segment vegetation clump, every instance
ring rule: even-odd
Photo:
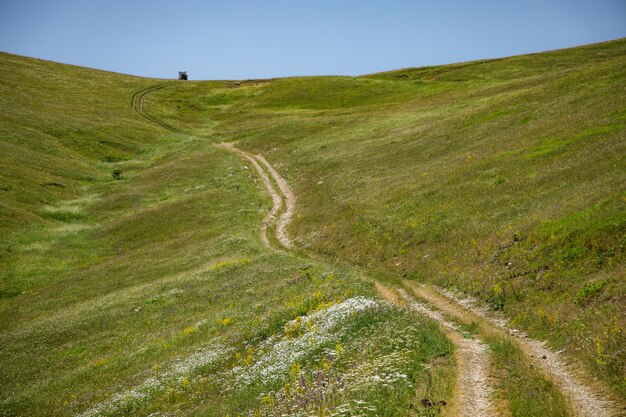
[[[117,168],[116,168],[112,170],[111,175],[114,180],[119,180],[123,179],[123,172],[121,169]]]

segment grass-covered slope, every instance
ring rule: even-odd
[[[94,190],[112,181],[110,173],[116,162],[132,158],[156,140],[160,132],[151,124],[137,117],[128,104],[135,91],[153,81],[58,64],[0,53],[0,166],[0,229],[3,238],[0,244],[0,272],[3,276],[0,286],[0,298],[11,298],[35,286],[55,273],[55,262],[41,259],[37,247],[47,244],[38,233],[43,225],[63,221],[68,227],[47,233],[46,241],[62,239],[73,223],[81,220],[83,207],[91,201],[82,190],[87,186],[92,186]],[[55,251],[57,258],[65,258],[63,262],[88,262],[66,245],[59,245]],[[57,207],[58,202],[81,198],[65,207]],[[16,274],[16,269],[29,269],[28,273]],[[32,234],[21,233],[31,228]],[[32,251],[24,250],[31,245]]]
[[[155,83],[150,80],[56,64],[2,53],[0,57],[0,68],[3,74],[0,80],[0,103],[2,114],[1,134],[2,158],[2,214],[0,226],[5,230],[12,226],[46,218],[37,212],[42,204],[61,198],[76,196],[80,181],[96,181],[97,174],[107,170],[104,164],[128,159],[152,141],[159,130],[144,120],[138,119],[129,106],[132,95],[139,88]]]
[[[1,233],[0,258],[0,416],[127,415],[201,415],[218,416],[257,413],[275,415],[297,409],[313,413],[343,407],[344,412],[366,412],[372,415],[408,415],[420,404],[415,392],[450,401],[451,345],[436,325],[376,299],[373,288],[355,269],[265,248],[259,238],[259,226],[271,202],[252,166],[226,150],[213,146],[206,138],[168,132],[135,112],[130,105],[134,93],[164,81],[135,78],[2,54],[0,60]]]
[[[512,322],[585,364],[595,375],[610,383],[620,397],[624,396],[625,329],[626,160],[626,41],[622,39],[597,45],[503,59],[388,72],[362,77],[313,77],[235,83],[195,82],[155,92],[148,102],[150,111],[172,124],[217,141],[240,141],[238,147],[263,153],[289,181],[298,198],[298,213],[290,229],[300,247],[353,263],[374,274],[451,285],[478,296],[511,318]]]

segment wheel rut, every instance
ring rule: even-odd
[[[278,240],[285,249],[292,249],[293,245],[287,233],[286,228],[288,224],[291,220],[295,211],[296,203],[295,195],[284,178],[272,167],[262,155],[253,155],[263,165],[273,178],[284,198],[286,209],[282,212],[278,221],[276,231]]]
[[[294,196],[286,182],[269,164],[262,156],[249,153],[236,148],[234,143],[221,143],[216,145],[230,151],[249,161],[256,170],[260,177],[266,190],[270,195],[272,199],[272,206],[264,218],[261,225],[260,232],[260,237],[264,245],[271,249],[275,249],[268,235],[268,228],[273,224],[277,222],[277,216],[283,207],[283,200],[280,193],[275,189],[270,177],[274,179],[279,186],[279,190],[284,195],[287,202],[287,209],[281,213],[276,229],[277,235],[277,240],[282,247],[280,249],[289,249],[293,247],[287,235],[285,228],[290,219],[295,206],[295,199],[289,199],[289,195]]]
[[[554,382],[559,389],[570,403],[576,416],[583,417],[608,417],[622,415],[618,412],[615,402],[609,399],[610,395],[603,392],[605,387],[599,386],[592,386],[582,382],[590,379],[580,370],[568,364],[563,355],[548,348],[545,343],[528,337],[524,332],[511,328],[506,319],[496,316],[485,308],[481,308],[476,300],[453,293],[433,286],[419,285],[412,282],[404,281],[404,285],[411,289],[415,295],[427,301],[448,315],[462,321],[471,321],[479,323],[485,332],[511,338],[519,347],[536,368],[541,370],[548,379]]]
[[[492,405],[491,398],[493,389],[488,377],[490,366],[490,360],[487,347],[481,340],[465,338],[456,324],[448,320],[440,313],[419,302],[402,289],[394,290],[388,288],[379,283],[375,283],[379,291],[389,302],[407,307],[440,323],[449,338],[456,347],[455,359],[457,368],[456,391],[455,398],[451,401],[449,415],[463,417],[491,417],[496,415]],[[272,197],[273,206],[263,220],[260,230],[261,240],[268,248],[274,248],[268,234],[268,227],[276,221],[276,240],[279,244],[281,249],[292,249],[293,245],[286,232],[286,227],[292,218],[295,210],[295,195],[284,178],[275,170],[263,156],[246,152],[238,148],[232,143],[220,143],[219,146],[233,152],[251,163],[257,171],[267,191]],[[276,187],[270,180],[270,176],[274,180]],[[275,218],[280,211],[280,217]]]
[[[153,92],[164,88],[172,84],[170,83],[161,83],[163,84],[154,85],[143,89],[138,91],[132,96],[131,103],[131,108],[138,114],[142,117],[153,123],[154,123],[171,132],[177,133],[179,130],[172,126],[147,113],[144,109],[144,100],[147,95]]]
[[[487,345],[478,339],[465,337],[457,324],[449,320],[438,311],[421,302],[401,288],[393,289],[377,282],[376,287],[379,293],[390,302],[413,310],[439,323],[449,339],[453,343],[455,350],[456,378],[455,382],[454,397],[447,412],[448,416],[469,417],[491,417],[497,415],[492,403],[493,388],[489,376],[491,362]]]

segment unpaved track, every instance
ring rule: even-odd
[[[145,112],[144,107],[144,99],[148,94],[166,87],[172,84],[170,83],[164,83],[145,88],[136,92],[132,97],[131,104],[131,108],[138,114],[151,122],[156,124],[169,131],[175,133],[179,130],[162,121],[152,116]]]
[[[446,415],[458,417],[491,417],[496,415],[491,399],[493,390],[489,379],[490,361],[488,349],[484,343],[477,339],[465,338],[456,324],[448,320],[440,313],[419,302],[402,289],[393,290],[377,282],[376,287],[379,293],[386,299],[394,304],[405,305],[411,309],[439,323],[455,347],[456,377],[454,396]]]
[[[439,322],[446,330],[447,335],[457,348],[456,355],[456,395],[449,415],[454,416],[479,417],[491,417],[497,415],[491,402],[493,388],[489,380],[489,372],[491,365],[488,347],[481,341],[477,339],[464,337],[459,328],[453,323],[444,318],[440,313],[413,299],[401,289],[400,294],[408,303],[411,308]]]
[[[573,372],[560,355],[546,348],[542,342],[531,339],[520,333],[514,332],[505,321],[493,321],[483,311],[468,309],[468,303],[441,293],[427,290],[410,282],[405,282],[417,297],[422,298],[445,314],[463,321],[473,316],[480,316],[503,334],[520,335],[517,339],[522,350],[553,381],[570,401],[578,417],[609,417],[618,415],[612,403],[596,393],[589,387],[573,376]],[[417,301],[402,290],[397,290],[401,297],[394,295],[394,291],[377,283],[377,287],[382,295],[390,301],[398,303],[406,303],[410,308],[439,322],[457,348],[456,358],[457,370],[456,394],[451,403],[450,416],[483,417],[497,415],[491,400],[493,390],[489,377],[490,362],[488,347],[481,340],[465,338],[454,323],[448,320],[439,312]],[[220,145],[245,158],[255,166],[273,200],[273,207],[265,218],[261,227],[261,238],[266,246],[273,247],[267,235],[268,226],[274,222],[276,214],[282,210],[282,201],[284,197],[286,208],[281,214],[276,227],[276,236],[279,243],[285,250],[293,247],[285,228],[292,218],[295,210],[295,197],[287,182],[268,162],[262,155],[255,155],[242,151],[231,144]],[[268,173],[274,179],[283,198],[278,193],[268,177]]]
[[[271,196],[272,200],[272,207],[263,219],[260,231],[260,236],[262,241],[265,246],[271,249],[273,248],[268,236],[267,231],[268,227],[275,222],[277,213],[282,209],[282,200],[280,196],[274,188],[268,175],[259,163],[257,158],[253,155],[237,148],[231,143],[222,143],[217,145],[233,152],[248,160],[254,167],[257,171],[266,189]],[[287,248],[289,247],[285,245],[279,237],[279,241]],[[263,159],[266,165],[268,163]],[[290,243],[288,238],[286,242]]]
[[[257,171],[265,187],[272,199],[272,207],[263,219],[260,230],[260,236],[263,244],[270,249],[275,249],[268,236],[267,230],[272,224],[276,223],[277,240],[282,247],[278,249],[292,249],[293,245],[286,232],[286,227],[292,218],[295,208],[295,196],[285,179],[272,167],[262,155],[255,155],[236,148],[235,143],[221,143],[216,145],[233,152],[249,161]],[[144,106],[144,99],[150,93],[166,87],[173,83],[164,83],[145,88],[136,92],[132,97],[131,108],[139,115],[171,132],[179,133],[179,130],[146,113]],[[277,222],[276,217],[283,207],[283,199],[280,195],[284,196],[286,208],[281,214]],[[275,190],[270,177],[278,184],[279,192]]]
[[[420,287],[413,283],[405,283],[412,291],[414,295],[425,300],[445,314],[463,321],[473,317],[477,317],[504,334],[513,335],[524,353],[529,357],[551,378],[570,401],[578,417],[602,417],[623,416],[614,403],[606,399],[609,395],[601,395],[603,388],[582,383],[589,378],[581,377],[582,372],[567,365],[563,357],[547,348],[543,342],[531,339],[522,333],[511,329],[506,321],[500,318],[493,318],[472,301],[441,290]],[[401,289],[390,289],[377,282],[376,286],[383,297],[396,304],[406,304],[411,308],[439,322],[457,348],[457,394],[451,403],[451,416],[465,416],[469,417],[494,416],[495,412],[490,399],[492,391],[488,376],[490,364],[487,348],[483,342],[475,339],[465,339],[455,324],[447,319],[439,312],[419,302]],[[217,145],[236,153],[250,162],[258,172],[266,189],[272,197],[272,207],[263,220],[260,232],[263,243],[269,248],[275,249],[267,234],[268,227],[276,221],[276,214],[282,210],[284,198],[286,208],[280,215],[276,225],[276,238],[282,249],[292,249],[293,245],[286,232],[286,227],[293,217],[296,202],[294,194],[283,177],[274,169],[262,155],[256,155],[240,150],[231,143]],[[138,114],[172,132],[178,132],[175,128],[145,113],[143,106],[144,96],[170,84],[162,84],[138,91],[133,97],[131,106]],[[270,177],[276,182],[279,192],[275,189]]]
[[[555,383],[570,402],[577,416],[584,417],[608,417],[620,415],[614,403],[607,399],[609,395],[601,395],[602,387],[592,387],[580,381],[590,379],[583,375],[582,371],[567,364],[562,355],[546,347],[544,342],[532,339],[522,332],[511,328],[506,320],[501,317],[495,317],[484,308],[480,308],[475,300],[433,287],[421,286],[414,283],[405,281],[404,284],[410,288],[417,296],[426,300],[449,316],[464,320],[470,320],[480,322],[488,326],[488,331],[501,335],[513,336],[513,339],[534,365],[543,371],[547,377]]]
[[[296,202],[295,195],[284,178],[272,167],[262,155],[255,155],[256,159],[262,163],[274,179],[276,182],[281,192],[285,199],[286,209],[281,215],[277,225],[277,240],[287,249],[292,249],[293,247],[292,243],[287,234],[286,227],[291,220],[295,211]]]
[[[265,246],[271,249],[274,248],[268,236],[267,231],[271,224],[276,223],[276,238],[282,249],[292,249],[293,245],[287,234],[286,229],[287,224],[291,221],[295,208],[295,196],[285,179],[277,173],[275,169],[271,166],[263,156],[249,153],[236,148],[234,143],[222,143],[217,146],[225,148],[237,154],[251,162],[259,174],[267,191],[271,195],[273,204],[271,209],[265,217],[262,223],[260,232],[262,240]],[[283,199],[281,195],[284,197],[286,208],[281,214],[277,222],[276,222],[276,214],[281,211],[283,206]],[[276,191],[270,179],[270,175],[278,186],[279,192]]]

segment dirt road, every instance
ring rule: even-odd
[[[487,346],[478,339],[465,337],[457,325],[444,317],[441,313],[420,302],[409,294],[403,289],[394,289],[377,282],[376,287],[379,293],[389,302],[406,307],[426,316],[439,323],[455,347],[456,378],[454,396],[446,415],[464,417],[490,417],[496,415],[491,399],[493,390],[489,376],[489,372],[491,365]]]

